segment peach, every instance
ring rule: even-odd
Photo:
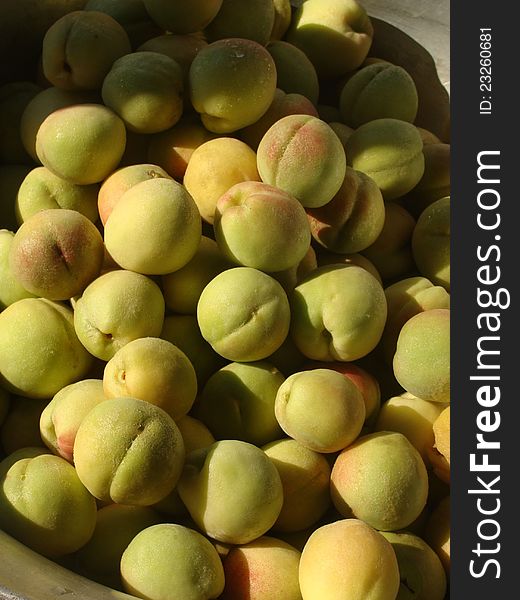
[[[336,134],[340,140],[346,152],[347,143],[348,139],[349,139],[355,130],[349,127],[343,123],[333,121],[328,124],[333,130]]]
[[[289,194],[261,182],[242,182],[229,189],[217,202],[214,220],[215,237],[218,245],[226,257],[237,264],[269,272],[286,270],[297,265],[305,256],[309,248],[311,237],[306,213],[300,202]]]
[[[26,290],[15,277],[10,266],[9,257],[15,234],[13,232],[0,228],[0,311],[17,301],[26,298],[33,297],[33,294]]]
[[[334,505],[343,516],[360,518],[373,527],[386,532],[405,528],[417,518],[425,506],[428,493],[428,480],[426,468],[420,455],[404,435],[388,431],[365,435],[341,452],[334,463],[331,476],[331,494]]]
[[[279,40],[283,38],[290,25],[292,14],[292,10],[290,0],[273,0],[274,11],[274,22],[270,37],[271,40]]]
[[[163,54],[147,51],[139,51],[122,57],[115,61],[103,81],[101,92],[104,104],[115,112],[124,122],[128,130],[142,134],[151,134],[167,130],[177,123],[182,114],[183,106],[182,102],[183,82],[182,70],[175,60]]]
[[[443,481],[449,484],[450,480],[450,407],[448,406],[440,413],[433,424],[434,443],[430,449],[430,453],[429,457],[436,475]]]
[[[309,58],[314,65],[320,77],[331,78],[340,76],[359,67],[365,59],[372,43],[373,29],[371,22],[364,8],[354,0],[307,0],[294,12],[292,24],[286,36],[287,41],[300,48]]]
[[[116,168],[124,152],[126,141],[126,131],[123,121],[107,107],[97,104],[84,104],[65,107],[50,114],[41,125],[36,136],[36,151],[41,163],[58,176],[80,185],[86,185],[102,181]]]
[[[268,43],[274,25],[275,15],[273,0],[249,0],[246,5],[240,0],[223,0],[222,5],[216,16],[205,29],[205,33],[210,41],[232,38],[239,38],[252,40],[264,46]]]
[[[450,497],[448,496],[441,500],[433,511],[426,525],[425,536],[425,540],[438,555],[449,577],[450,570]]]
[[[435,134],[428,130],[421,127],[416,127],[423,141],[424,146],[431,144],[440,144],[441,140]]]
[[[95,90],[100,88],[104,78],[115,60],[131,52],[130,42],[127,34],[121,25],[109,15],[98,11],[74,11],[57,20],[47,31],[43,41],[42,54],[43,72],[48,81],[57,87],[67,90]]]
[[[47,400],[40,400],[32,398],[18,397],[14,396],[11,401],[10,408],[0,429],[0,444],[7,456],[18,450],[27,447],[35,447],[42,446],[42,439],[40,436],[39,423],[41,414],[47,404]]]
[[[140,532],[130,543],[124,552],[121,561],[121,578],[124,588],[128,593],[152,600],[163,600],[169,597],[182,598],[188,600],[206,600],[219,597],[224,588],[224,572],[218,553],[210,542],[202,534],[181,525],[167,523],[151,526]]]
[[[432,309],[417,314],[406,322],[400,332],[393,361],[393,365],[395,377],[405,390],[425,400],[437,402],[449,402],[450,398],[450,309]]]
[[[197,308],[197,318],[202,335],[210,344],[217,353],[231,361],[248,362],[264,359],[278,349],[288,334],[290,319],[290,311],[288,299],[281,285],[271,277],[258,270],[247,267],[239,267],[222,272],[203,289]]]
[[[346,165],[345,152],[337,136],[327,124],[316,117],[305,115],[290,115],[279,120],[268,130],[258,146],[257,158],[258,170],[263,182],[281,189],[296,197],[306,207],[319,207],[329,202],[339,190],[345,177]]]
[[[385,208],[382,194],[374,181],[363,173],[347,167],[344,180],[338,192],[330,202],[320,208],[311,208],[307,210],[313,238],[328,250],[341,254],[356,253],[370,246],[378,237],[382,231],[385,219]]]
[[[308,249],[302,260],[297,264],[290,268],[282,271],[272,273],[272,275],[282,286],[289,295],[295,287],[312,271],[317,268],[317,264],[316,253],[311,244]]]
[[[58,303],[36,298],[20,299],[0,313],[0,383],[9,391],[33,398],[50,398],[65,386],[84,377],[92,363],[92,358],[80,342],[74,330],[72,310]]]
[[[103,389],[103,382],[98,379],[87,379],[66,386],[59,391],[45,407],[39,420],[39,426],[41,437],[45,444],[54,454],[58,455],[72,463],[74,442],[77,431],[82,421],[91,409],[106,399]]]
[[[184,179],[184,185],[196,203],[202,218],[208,223],[213,224],[215,210],[218,199],[232,186],[243,181],[259,181],[259,176],[256,164],[256,153],[242,141],[232,138],[222,137],[205,142],[196,148],[192,154],[186,169]]]
[[[21,458],[15,462],[9,459],[5,459],[11,463],[0,469],[2,473],[0,489],[0,525],[2,529],[29,547],[46,556],[58,557],[75,551],[88,542],[94,530],[96,515],[96,505],[94,499],[81,483],[73,467],[63,458],[46,454],[34,456],[34,452],[32,457]]]
[[[224,559],[223,564],[225,576],[225,588],[222,596],[223,600],[301,600],[298,578],[298,572],[300,557],[300,552],[285,542],[272,537],[263,536],[247,544],[232,548]]]
[[[106,361],[110,360],[119,349],[132,340],[143,337],[156,337],[160,335],[164,319],[164,299],[158,286],[146,276],[126,270],[114,270],[101,275],[88,286],[75,304],[74,319],[74,327],[78,337],[92,355]]]
[[[238,38],[231,38],[217,41],[202,49],[197,55],[191,64],[189,76],[190,94],[192,105],[201,116],[204,126],[210,131],[217,133],[229,133],[250,125],[255,122],[266,112],[273,100],[276,87],[276,69],[273,59],[267,50],[255,41]]]
[[[282,433],[275,416],[275,400],[278,389],[284,380],[284,376],[277,369],[267,362],[254,362],[252,363],[230,363],[212,375],[207,382],[196,404],[194,413],[209,429],[217,440],[230,439],[242,440],[258,446],[265,444],[281,437]]]
[[[382,535],[367,524],[357,519],[344,519],[320,527],[312,534],[303,548],[299,569],[299,582],[303,600],[368,600],[395,600],[399,591],[400,580],[397,559],[391,545]]]
[[[334,264],[313,270],[295,289],[291,296],[291,334],[299,350],[310,359],[324,361],[352,361],[366,355],[374,349],[380,340],[386,320],[387,312],[386,300],[381,285],[369,272],[359,266]]]
[[[337,254],[326,251],[322,248],[319,248],[316,254],[318,267],[335,264],[355,265],[365,269],[382,285],[382,281],[381,276],[372,262],[362,254],[355,253],[351,254]]]
[[[155,178],[138,183],[126,191],[113,208],[105,224],[104,235],[106,249],[111,256],[122,268],[145,274],[163,275],[178,270],[188,263],[196,253],[201,237],[201,218],[193,199],[182,185],[169,178]],[[131,246],[127,245],[130,238],[137,242]]]
[[[185,6],[177,3],[173,3],[168,0],[143,0],[146,10],[160,28],[176,34],[186,34],[200,31],[206,27],[215,17],[221,8],[222,0],[191,0],[189,9]]]
[[[177,425],[181,433],[184,443],[186,454],[188,454],[194,450],[196,450],[210,446],[215,442],[215,438],[203,422],[189,415],[185,415],[177,421]]]
[[[105,502],[143,506],[154,504],[163,498],[173,490],[181,474],[185,453],[182,437],[172,418],[161,409],[148,402],[130,397],[108,399],[94,407],[82,421],[76,435],[73,452],[77,475],[93,496]]]
[[[289,94],[299,94],[309,99],[312,104],[316,106],[318,102],[319,90],[319,83],[316,71],[312,63],[303,51],[292,44],[285,41],[273,41],[266,47],[273,58],[276,66],[277,76],[277,87]]]
[[[393,118],[379,118],[361,125],[348,140],[346,152],[350,166],[372,177],[381,190],[385,200],[392,200],[404,195],[415,187],[423,175],[424,171],[424,160],[422,139],[416,128],[410,123]]]
[[[414,81],[404,68],[384,62],[380,62],[364,67],[355,73],[347,82],[342,90],[340,98],[340,110],[343,122],[354,128],[376,119],[385,118],[392,118],[413,123],[417,115],[418,103],[418,95]]]
[[[275,466],[261,449],[246,442],[235,440],[216,441],[212,446],[191,452],[187,457],[183,472],[178,487],[180,497],[188,509],[192,518],[205,534],[218,541],[235,544],[245,544],[261,536],[271,528],[279,515],[283,502],[283,493],[281,481]]]
[[[284,532],[292,532],[301,531],[312,526],[322,518],[331,503],[329,490],[330,476],[330,468],[326,458],[319,453],[310,449],[293,439],[281,439],[272,442],[263,447],[264,452],[274,464],[278,471],[282,483],[284,500],[281,511],[273,527],[273,531]]]
[[[197,383],[195,371],[186,355],[179,349],[168,341],[159,338],[147,337],[133,340],[118,350],[106,365],[103,378],[103,387],[105,395],[109,398],[115,398],[128,396],[141,399],[160,407],[176,421],[186,414],[191,409],[197,393]]]

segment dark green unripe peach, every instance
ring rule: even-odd
[[[206,27],[215,17],[219,11],[222,5],[222,0],[195,0],[190,2],[189,9],[185,4],[173,3],[168,0],[143,0],[146,9],[154,21],[163,29],[176,34],[186,34],[200,31]]]
[[[247,4],[240,0],[223,0],[222,5],[218,13],[205,30],[208,40],[213,41],[229,38],[236,38],[249,39],[265,46],[269,41],[274,24],[275,12],[272,0],[248,0]]]

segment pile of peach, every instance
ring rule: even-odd
[[[347,600],[444,599],[449,569],[449,280],[449,145],[415,124],[419,101],[414,79],[401,67],[369,55],[374,29],[364,9],[353,0],[309,0],[292,7],[289,0],[89,0],[84,9],[58,19],[45,34],[36,82],[18,81],[0,87],[0,121],[8,130],[0,148],[0,408],[0,527],[29,547],[94,580],[150,600]]]

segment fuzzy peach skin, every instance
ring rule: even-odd
[[[183,90],[183,75],[180,67],[175,60],[163,54],[147,51],[140,51],[122,57],[115,61],[103,82],[101,91],[104,104],[121,117],[128,130],[142,134],[151,134],[167,130],[177,123],[182,114],[183,108],[182,96]]]
[[[280,532],[292,532],[301,531],[313,525],[321,519],[331,504],[329,488],[330,478],[330,467],[326,458],[319,453],[309,449],[294,439],[279,439],[264,446],[263,450],[274,464],[278,471],[282,482],[284,499],[280,514],[273,526],[273,531]]]
[[[286,36],[286,40],[298,47],[306,54],[314,65],[318,74],[322,78],[331,78],[340,76],[359,67],[365,59],[372,43],[373,29],[371,22],[364,8],[354,0],[308,0],[297,9],[293,16],[292,24]]]
[[[197,319],[202,334],[216,352],[231,361],[244,362],[262,360],[278,349],[288,334],[290,321],[290,313],[289,302],[284,290],[278,282],[263,272],[247,267],[238,267],[223,272],[213,279],[204,289],[200,297],[197,308]]]
[[[401,583],[397,599],[413,597],[422,600],[444,600],[447,587],[446,575],[440,559],[430,546],[419,537],[410,533],[399,533],[383,532],[382,535],[391,543],[397,558],[400,573]]]
[[[264,46],[268,43],[274,25],[275,13],[273,0],[249,0],[246,4],[239,0],[223,0],[222,5],[217,15],[205,29],[205,33],[209,41],[213,41],[231,38],[239,38],[252,40]]]
[[[337,136],[327,124],[316,117],[305,115],[289,115],[276,122],[266,133],[258,146],[257,157],[258,170],[263,182],[279,188],[296,197],[305,207],[314,208],[327,204],[339,190],[345,177],[346,165],[345,152]]]
[[[243,181],[259,181],[260,179],[257,169],[255,152],[243,142],[233,138],[224,137],[208,141],[199,146],[192,154],[187,166],[183,182],[185,187],[196,203],[202,218],[208,223],[213,224],[216,205],[219,198],[232,186]]]
[[[427,522],[424,537],[425,541],[432,547],[439,557],[449,577],[450,572],[450,524],[451,520],[450,511],[450,498],[448,495],[438,503]]]
[[[422,139],[416,128],[410,123],[393,118],[379,118],[361,125],[347,141],[346,155],[350,166],[372,177],[381,190],[385,200],[392,200],[400,197],[412,190],[420,180],[424,172],[424,160]]]
[[[48,401],[18,396],[13,396],[10,405],[9,411],[0,429],[0,446],[7,455],[26,447],[36,447],[42,445],[42,440],[40,436],[39,425],[40,417]]]
[[[225,579],[225,588],[222,596],[223,600],[301,600],[298,578],[298,570],[301,553],[290,545],[273,537],[264,536],[241,546],[233,547],[223,560]]]
[[[144,506],[154,504],[171,492],[177,483],[182,469],[185,453],[182,437],[174,421],[166,412],[146,401],[129,397],[109,399],[100,403],[85,416],[77,432],[73,448],[74,462],[79,478],[95,497],[106,502]]]
[[[41,124],[36,137],[36,152],[41,163],[55,174],[73,183],[84,185],[100,182],[113,172],[122,158],[126,142],[126,130],[123,122],[111,109],[99,104],[83,104],[64,107],[50,114]]]
[[[421,213],[414,230],[412,237],[412,250],[414,259],[420,272],[434,283],[445,287],[449,293],[450,289],[450,197],[445,197],[431,204]]]
[[[405,390],[425,400],[437,402],[450,402],[450,309],[432,309],[420,313],[407,321],[400,332],[393,361],[393,365],[395,377]]]
[[[141,399],[160,407],[176,421],[186,414],[191,409],[197,393],[197,381],[195,371],[187,356],[178,348],[166,340],[153,337],[135,339],[119,349],[106,365],[103,378],[103,387],[105,395],[110,398],[129,396]]]
[[[178,181],[183,181],[184,176],[189,162],[194,151],[204,143],[214,138],[216,136],[205,129],[199,122],[194,119],[187,118],[180,121],[172,128],[164,132],[154,135],[150,140],[148,148],[148,160],[151,162],[160,166],[171,176]]]
[[[176,34],[186,34],[200,31],[206,27],[215,17],[221,8],[222,0],[193,0],[190,2],[189,9],[185,6],[177,3],[173,3],[168,0],[143,0],[146,9],[154,21],[163,29]]]
[[[98,11],[74,11],[57,20],[47,31],[43,40],[42,53],[43,72],[48,81],[57,87],[67,90],[95,90],[100,88],[104,78],[115,60],[131,52],[130,42],[127,34],[121,25],[109,15]]]
[[[163,275],[178,270],[187,264],[194,256],[200,243],[201,235],[201,219],[194,200],[182,185],[169,178],[154,178],[137,184],[125,192],[113,208],[105,224],[104,235],[106,249],[113,259],[123,268],[145,274]],[[133,239],[133,245],[128,245],[128,239]]]
[[[324,361],[352,361],[364,356],[373,350],[381,338],[387,315],[387,308],[383,290],[378,281],[365,269],[352,265],[330,265],[313,270],[294,290],[291,296],[291,335],[300,351],[310,359]]]
[[[347,167],[345,177],[340,189],[331,201],[322,207],[307,209],[312,236],[320,244],[330,251],[342,254],[349,254],[361,251],[371,245],[378,237],[382,231],[385,219],[385,206],[381,192],[373,180],[363,173]]]
[[[303,549],[299,569],[299,582],[303,600],[388,600],[395,600],[399,589],[400,581],[397,559],[391,545],[382,535],[367,524],[357,519],[347,519],[334,522],[319,528],[311,535]]]
[[[318,267],[335,264],[340,264],[355,265],[363,268],[375,277],[378,282],[382,285],[382,281],[381,276],[373,263],[367,258],[361,254],[357,253],[349,254],[338,254],[329,252],[320,247],[316,253],[317,263]]]
[[[46,209],[36,213],[21,225],[14,237],[10,251],[10,267],[13,274],[23,287],[35,295],[53,300],[66,300],[81,293],[100,273],[104,255],[103,241],[100,233],[91,221],[77,211],[65,209]]]
[[[293,374],[283,382],[276,395],[275,408],[276,418],[285,433],[309,449],[324,453],[336,452],[350,445],[360,434],[365,418],[365,405],[360,391],[354,383],[339,373],[329,369],[316,369]]]
[[[32,398],[52,398],[61,388],[84,377],[92,363],[92,357],[81,344],[74,330],[72,310],[61,304],[42,299],[28,298],[15,302],[0,313],[0,382],[7,390]]]
[[[69,462],[73,463],[73,450],[75,437],[80,424],[90,410],[106,399],[103,389],[103,382],[98,379],[87,379],[66,386],[59,391],[46,406],[42,413],[39,421],[41,437],[47,447],[55,454],[60,456]]]
[[[439,414],[433,425],[434,442],[430,449],[429,458],[435,474],[443,481],[450,484],[450,407],[448,406]]]
[[[391,531],[405,528],[417,518],[425,506],[428,493],[428,480],[426,468],[420,455],[403,434],[391,432],[378,432],[361,437],[353,444],[342,451],[335,461],[331,476],[331,496],[336,509],[344,516],[349,517],[353,516],[380,530]],[[380,473],[386,473],[383,478]]]
[[[167,523],[152,526],[140,532],[131,542],[124,552],[121,561],[121,579],[125,592],[152,600],[165,600],[169,598],[177,598],[185,600],[207,600],[219,597],[224,588],[224,572],[218,553],[210,542],[203,535],[192,529],[180,525]]]
[[[198,300],[205,286],[216,276],[233,265],[222,253],[214,240],[202,235],[199,246],[194,256],[185,266],[178,270],[162,277],[162,287],[167,307],[178,314],[196,314]]]
[[[313,65],[304,52],[295,46],[285,41],[280,40],[278,41],[273,41],[266,47],[275,62],[277,73],[277,87],[289,94],[298,94],[308,98],[313,105],[317,106],[319,94],[319,83],[317,74]]]
[[[114,270],[100,276],[89,285],[75,304],[74,319],[74,327],[78,337],[91,354],[105,361],[110,360],[119,349],[129,342],[138,338],[150,336],[155,337],[159,336],[163,327],[165,305],[163,296],[157,284],[144,275],[124,270]]]
[[[15,302],[24,298],[33,297],[33,294],[26,290],[16,278],[10,266],[9,257],[15,234],[11,231],[4,229],[0,229],[0,311]]]
[[[236,264],[269,272],[286,270],[297,265],[307,253],[311,239],[310,229],[305,210],[296,198],[272,186],[259,182],[242,182],[230,188],[217,202],[214,219],[215,238],[219,247],[227,258]]]
[[[238,38],[232,38],[216,41],[200,51],[191,64],[189,76],[190,94],[192,105],[199,114],[205,127],[210,131],[217,133],[230,133],[256,122],[268,109],[274,97],[276,86],[276,69],[273,59],[267,50],[255,41]]]
[[[240,138],[256,151],[261,140],[270,127],[283,117],[291,115],[302,114],[317,117],[318,113],[311,101],[301,94],[295,93],[287,93],[277,88],[272,102],[269,108],[263,116],[251,125],[239,131]]]
[[[267,362],[260,361],[251,363],[230,363],[211,376],[204,388],[195,408],[194,413],[210,430],[216,439],[239,439],[259,446],[279,438],[283,435],[275,416],[274,404],[277,392],[285,377],[273,366]]]
[[[198,527],[208,536],[218,541],[235,544],[245,544],[259,537],[268,531],[278,518],[283,502],[283,490],[279,474],[275,466],[261,449],[246,442],[235,440],[216,441],[212,446],[191,452],[186,458],[184,469],[178,487],[180,496]]]
[[[48,557],[58,557],[76,551],[90,539],[94,530],[96,517],[96,501],[83,486],[72,465],[60,457],[45,454],[35,456],[22,458],[14,462],[7,458],[7,467],[0,463],[0,524],[1,528],[27,546]]]
[[[302,260],[297,264],[290,268],[277,272],[271,274],[282,286],[289,295],[295,287],[312,271],[317,268],[317,264],[316,253],[311,244],[308,249]]]
[[[283,38],[290,25],[292,14],[292,10],[290,0],[273,0],[274,12],[275,10],[274,18],[274,22],[270,37],[271,40],[279,40]]]
[[[197,450],[212,445],[216,440],[210,431],[203,422],[189,415],[185,415],[176,422],[183,438],[186,454],[188,454],[194,450]]]
[[[381,118],[392,118],[413,123],[417,114],[418,104],[418,96],[415,84],[411,76],[402,67],[383,62],[379,62],[363,68],[356,72],[343,87],[340,98],[340,110],[343,122],[352,127],[356,128],[370,121]]]

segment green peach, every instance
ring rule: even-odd
[[[0,311],[17,301],[26,298],[33,297],[33,294],[26,290],[15,277],[10,266],[9,257],[15,234],[13,232],[0,228]]]
[[[10,267],[13,274],[23,287],[35,295],[53,300],[66,300],[81,293],[99,274],[102,266],[104,253],[103,241],[100,233],[90,220],[77,211],[65,209],[46,209],[38,212],[24,222],[15,234],[10,251]]]
[[[181,472],[185,454],[182,437],[172,418],[159,407],[143,400],[127,397],[107,400],[98,404],[85,416],[77,432],[74,444],[74,462],[78,476],[93,496],[107,502],[143,506],[154,504],[171,492],[177,483]]]
[[[194,450],[196,450],[210,446],[215,442],[215,438],[203,422],[189,415],[185,415],[176,422],[183,438],[186,454],[188,454]]]
[[[439,415],[433,424],[434,443],[430,449],[429,458],[436,476],[441,480],[448,484],[450,484],[450,408],[448,405]]]
[[[305,256],[309,248],[311,237],[306,213],[300,202],[289,194],[271,186],[260,182],[242,182],[229,189],[217,202],[214,219],[215,238],[220,249],[232,261],[237,264],[269,272],[286,270],[297,265]]]
[[[103,389],[103,382],[98,379],[87,379],[66,386],[59,391],[45,407],[39,420],[39,427],[41,438],[49,449],[55,454],[60,456],[69,462],[73,463],[73,447],[77,431],[82,421],[90,410],[106,399]]]
[[[246,362],[262,360],[278,349],[286,337],[289,329],[290,311],[288,299],[281,285],[271,277],[255,269],[247,267],[238,267],[225,271],[217,276],[203,289],[197,308],[197,318],[202,335],[219,354],[231,361]]]
[[[232,38],[239,38],[252,40],[264,46],[268,43],[274,25],[275,13],[273,0],[249,0],[246,4],[239,0],[223,0],[222,5],[216,16],[205,29],[205,33],[210,41]]]
[[[330,468],[326,458],[319,453],[310,449],[293,439],[281,439],[268,444],[262,448],[278,470],[282,484],[284,500],[280,514],[273,527],[273,531],[286,532],[300,531],[312,526],[322,518],[331,503],[329,490],[330,474]]]
[[[360,518],[373,527],[385,531],[390,531],[405,528],[417,518],[425,506],[428,493],[428,480],[426,468],[420,455],[404,435],[392,432],[380,432],[364,436],[341,452],[334,463],[331,476],[331,494],[334,505],[343,516]]]
[[[308,600],[372,600],[395,600],[399,589],[400,581],[397,559],[391,545],[382,535],[367,524],[357,519],[344,519],[320,527],[309,538],[303,549],[299,569],[299,581],[303,599]]]
[[[185,466],[178,487],[181,498],[197,525],[210,537],[218,541],[236,544],[245,544],[261,536],[271,528],[280,513],[283,501],[283,489],[278,472],[273,464],[262,450],[246,442],[235,440],[226,440],[217,442],[211,446],[191,453],[187,456]]]
[[[72,310],[60,304],[43,299],[29,298],[16,301],[0,313],[0,382],[7,389],[16,393],[33,398],[50,398],[65,386],[82,378],[91,366],[92,358],[81,344],[74,330]]]
[[[336,134],[340,140],[346,152],[347,142],[348,140],[354,132],[354,130],[343,123],[333,121],[328,124],[333,130]]]
[[[15,206],[17,194],[21,184],[32,168],[26,165],[0,165],[0,228],[15,231],[19,225],[16,215]]]
[[[125,344],[140,337],[155,337],[160,335],[164,319],[164,299],[158,286],[146,276],[125,270],[116,270],[105,273],[91,283],[76,302],[74,316],[74,327],[81,342],[92,355],[107,361]]]
[[[425,400],[437,402],[449,402],[450,398],[450,309],[430,309],[416,315],[407,321],[400,332],[393,361],[393,365],[395,377],[405,390]]]
[[[415,187],[423,175],[424,171],[424,160],[422,139],[416,128],[410,123],[392,118],[380,118],[361,125],[348,140],[346,152],[350,166],[372,177],[381,190],[385,200],[392,200],[404,195]]]
[[[385,206],[381,192],[373,180],[363,173],[347,167],[345,177],[340,189],[331,201],[319,208],[311,208],[307,210],[313,238],[328,250],[342,254],[356,253],[370,246],[378,237],[382,231],[385,219]]]
[[[95,501],[82,484],[72,466],[62,458],[45,454],[28,458],[22,458],[9,466],[2,478],[0,489],[0,524],[2,529],[29,547],[46,556],[56,557],[76,551],[90,539],[95,528],[96,510]]]
[[[359,67],[365,59],[372,42],[373,28],[370,20],[364,8],[354,0],[307,0],[294,13],[291,27],[286,36],[287,41],[300,48],[309,58],[314,65],[320,77],[331,78],[340,76]]]
[[[299,283],[312,271],[317,268],[317,264],[316,253],[311,244],[308,249],[302,260],[297,264],[290,268],[277,272],[271,274],[282,286],[289,295]]]
[[[272,102],[276,87],[276,67],[270,54],[263,46],[251,40],[234,38],[216,41],[200,51],[194,59],[190,68],[189,79],[191,102],[196,111],[201,114],[202,122],[207,129],[216,133],[230,133],[256,122],[267,110]]]
[[[451,529],[450,524],[451,520],[450,511],[450,497],[448,496],[441,500],[433,511],[426,525],[425,534],[425,540],[438,555],[443,565],[448,577],[450,573],[450,536]]]
[[[109,15],[98,11],[74,11],[57,20],[47,31],[43,41],[42,54],[43,72],[48,81],[57,87],[67,90],[95,90],[101,87],[102,82],[115,60],[131,51],[130,41],[123,27]]]
[[[192,0],[188,9],[185,5],[181,5],[177,3],[173,3],[168,0],[143,0],[146,9],[154,21],[163,29],[178,34],[186,34],[200,31],[206,27],[215,17],[221,8],[222,0]]]
[[[259,175],[257,169],[255,152],[243,142],[234,138],[222,137],[205,142],[195,149],[190,158],[186,169],[183,183],[187,190],[196,202],[201,216],[206,222],[213,224],[215,210],[218,199],[232,186],[243,181],[259,181]]]
[[[352,127],[356,128],[372,120],[383,118],[392,118],[413,123],[417,114],[418,104],[418,95],[413,79],[402,67],[383,62],[379,62],[362,68],[351,77],[342,89],[340,100],[340,109],[343,122]]]
[[[183,186],[169,178],[155,178],[138,183],[125,192],[113,208],[105,224],[104,235],[106,249],[114,260],[123,268],[145,274],[167,274],[182,268],[193,258],[199,245],[201,237],[201,219],[195,202]],[[137,242],[131,246],[127,245],[130,238]]]
[[[162,277],[162,288],[167,307],[179,314],[196,314],[198,300],[203,290],[208,283],[221,272],[232,266],[219,249],[217,244],[213,239],[202,236],[199,246],[194,256],[185,266],[178,270]]]
[[[434,283],[443,286],[450,292],[450,198],[446,197],[436,201],[427,207],[421,214],[414,229],[412,237],[412,250],[414,259],[420,272]]]
[[[300,557],[300,552],[288,544],[275,538],[264,536],[247,544],[232,548],[223,560],[225,579],[225,588],[222,596],[223,600],[301,600],[298,578],[298,572]]]
[[[40,400],[31,398],[19,397],[13,397],[11,402],[9,411],[6,416],[3,424],[0,429],[0,444],[7,456],[22,448],[29,447],[42,446],[42,440],[39,427],[40,417],[47,404],[47,400]]]
[[[316,71],[312,63],[303,51],[292,44],[285,41],[273,41],[266,47],[273,58],[276,66],[277,76],[277,87],[289,94],[300,94],[309,99],[312,104],[316,106],[318,102],[319,90],[319,83]]]
[[[274,20],[273,27],[271,31],[270,39],[274,41],[282,39],[290,25],[292,14],[292,10],[290,0],[273,0],[274,12]]]
[[[104,104],[113,110],[122,119],[129,130],[137,133],[148,134],[164,131],[176,124],[182,115],[182,101],[183,81],[181,68],[174,60],[163,54],[147,51],[139,51],[122,57],[115,61],[110,70],[104,79],[101,91]]]
[[[60,177],[80,185],[86,185],[102,181],[116,168],[124,152],[126,141],[126,131],[123,121],[107,107],[97,104],[84,104],[65,107],[50,114],[41,125],[36,136],[36,152],[43,165]]]
[[[369,272],[359,266],[334,264],[314,270],[296,287],[291,297],[291,309],[292,315],[291,334],[297,346],[304,355],[314,360],[335,361],[352,361],[366,355],[374,349],[381,338],[387,315],[386,301],[382,287]]]
[[[212,375],[207,382],[195,406],[195,414],[210,430],[217,440],[234,439],[245,441],[258,446],[268,443],[280,437],[282,433],[275,416],[275,400],[278,389],[284,380],[284,376],[277,369],[267,362],[254,362],[252,363],[230,363]]]
[[[134,340],[119,349],[106,365],[103,378],[103,387],[105,395],[109,398],[115,398],[128,396],[141,399],[160,407],[176,421],[186,414],[191,409],[197,393],[197,383],[195,371],[189,360],[183,352],[168,341],[159,338],[147,337]]]
[[[185,600],[206,600],[219,597],[224,588],[224,572],[218,553],[210,542],[198,532],[183,526],[170,523],[155,525],[140,532],[131,542],[124,552],[121,561],[121,578],[126,592],[151,600],[165,600],[170,597],[181,598]]]
[[[325,251],[323,248],[319,248],[316,254],[318,267],[335,264],[355,265],[365,269],[382,285],[382,281],[381,276],[373,263],[367,258],[361,254],[356,253],[350,254],[338,254]]]
[[[257,158],[258,170],[263,182],[281,189],[294,196],[306,207],[316,207],[323,206],[333,198],[340,188],[345,176],[346,164],[345,152],[337,136],[327,124],[316,117],[304,115],[290,115],[279,120],[268,130],[258,146]]]

